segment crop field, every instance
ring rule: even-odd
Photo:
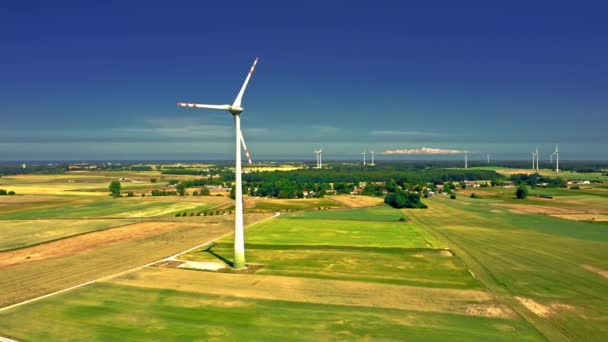
[[[245,210],[252,212],[271,212],[292,211],[315,210],[322,208],[332,208],[339,207],[342,205],[324,198],[296,199],[286,199],[264,198],[257,198],[245,197]]]
[[[202,211],[214,206],[213,204],[207,204],[195,202],[175,202],[167,200],[165,201],[148,201],[143,199],[135,201],[128,201],[120,199],[105,199],[100,200],[46,209],[26,210],[2,215],[2,219],[25,219],[52,218],[97,217],[112,217],[127,218],[148,217],[170,215],[178,212],[189,211]]]
[[[377,197],[354,195],[332,195],[326,197],[336,202],[348,207],[363,207],[376,206],[384,203],[384,197]]]
[[[165,340],[202,338],[279,340],[287,336],[295,340],[324,339],[331,335],[338,339],[403,339],[404,335],[416,339],[438,339],[448,337],[459,340],[542,340],[542,336],[528,323],[484,288],[458,256],[426,230],[413,223],[398,219],[411,214],[386,207],[352,209],[350,216],[340,210],[315,211],[308,213],[291,213],[254,225],[246,231],[247,256],[254,273],[247,274],[197,271],[166,266],[146,268],[0,313],[0,330],[7,336],[19,339],[62,339],[66,337],[91,340],[124,339],[154,339]],[[232,236],[226,236],[215,244],[180,256],[180,260],[228,262],[232,256]],[[44,318],[25,328],[15,323],[32,320],[34,315]],[[70,322],[62,329],[55,328],[57,322]]]
[[[104,219],[88,220],[72,220],[63,219],[59,220],[38,220],[34,221],[26,220],[0,220],[0,252],[11,249],[21,248],[38,244],[45,242],[76,235],[130,224],[136,222],[133,220],[108,220]]]
[[[21,195],[53,195],[76,196],[108,196],[108,186],[111,181],[126,177],[126,174],[120,173],[116,173],[112,176],[99,173],[85,172],[80,173],[72,172],[72,173],[57,175],[28,175],[8,176],[0,178],[0,188],[4,188],[8,190],[12,190]],[[132,189],[148,188],[156,185],[148,182],[149,177],[142,177],[143,180],[122,181],[121,184],[124,191]]]
[[[405,220],[405,216],[402,212],[394,210],[394,209],[386,205],[377,206],[368,208],[344,209],[313,211],[308,211],[292,213],[287,216],[292,219],[302,218],[307,219],[342,220],[354,220],[377,221],[398,221],[401,219]]]
[[[608,192],[603,191],[599,186],[589,186],[588,188],[580,190],[567,189],[563,188],[539,188],[531,189],[529,197],[524,200],[516,199],[514,195],[515,189],[495,188],[478,188],[459,191],[461,200],[477,203],[490,203],[502,208],[508,208],[515,212],[541,214],[565,219],[581,221],[604,221],[608,220]],[[479,199],[469,199],[468,197],[473,192],[482,198]],[[550,196],[553,198],[544,198],[540,196]]]
[[[606,226],[583,222],[577,222],[539,215],[511,212],[488,204],[438,198],[428,202],[430,210],[412,211],[407,213],[413,222],[434,232],[445,240],[448,244],[467,264],[482,282],[551,340],[592,340],[598,336],[607,334],[608,300],[605,295],[608,291],[608,282],[605,275],[608,268],[608,230]]]
[[[0,197],[0,307],[94,280],[98,282],[0,312],[0,336],[23,340],[167,340],[212,339],[315,340],[335,339],[342,340],[532,340],[590,340],[607,334],[608,282],[608,225],[599,218],[607,213],[608,199],[599,185],[580,190],[535,188],[527,200],[513,199],[514,189],[494,188],[459,189],[455,201],[439,195],[424,200],[429,209],[394,209],[371,197],[360,196],[337,199],[274,199],[246,197],[246,253],[249,269],[246,273],[229,270],[233,254],[232,215],[174,217],[174,213],[233,208],[234,202],[226,197],[161,197],[109,198],[44,194]],[[194,246],[215,239],[219,240],[164,262],[139,268]],[[192,268],[198,264],[224,265],[223,271],[203,271]],[[53,187],[56,178],[40,179],[39,187]],[[550,194],[554,199],[540,198],[537,194]],[[265,221],[279,210],[282,215]],[[482,198],[469,198],[473,191]]]

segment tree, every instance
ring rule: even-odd
[[[114,198],[120,197],[121,187],[121,183],[118,181],[112,181],[109,186],[109,190],[111,194]]]
[[[183,182],[181,182],[176,185],[176,189],[180,196],[182,196],[186,195],[186,184]]]
[[[235,196],[236,186],[233,186],[230,191],[230,195],[229,195],[231,199],[235,199],[236,195]]]
[[[526,186],[522,184],[522,185],[519,186],[515,193],[517,198],[520,199],[526,199],[528,195],[528,190]]]
[[[428,208],[425,204],[420,201],[420,195],[415,193],[410,193],[401,191],[397,191],[394,193],[389,193],[385,198],[384,202],[395,208]]]

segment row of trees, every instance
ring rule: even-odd
[[[13,191],[8,191],[4,189],[0,189],[0,194],[1,196],[8,195],[15,195],[17,194]]]

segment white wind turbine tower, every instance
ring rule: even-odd
[[[366,166],[366,150],[363,150],[362,154],[363,156],[363,166]]]
[[[465,169],[468,169],[468,151],[465,150],[464,153]]]
[[[371,162],[370,166],[375,166],[375,162],[374,158],[375,152],[374,150],[370,150],[371,158]]]
[[[536,166],[535,168],[536,155],[534,151],[531,153],[532,159],[532,170],[535,170]]]
[[[314,153],[316,153],[316,161],[317,163],[316,168],[318,169],[322,168],[322,151],[324,147],[322,147],[318,150],[314,150]]]
[[[559,173],[559,155],[558,144],[556,144],[556,146],[555,150],[551,156],[555,155],[556,157],[556,167],[555,172],[558,173]]]
[[[491,164],[490,163],[490,155],[491,154],[487,153],[487,165]]]
[[[241,105],[243,96],[259,58],[256,58],[233,104],[216,105],[185,103],[178,103],[178,106],[192,108],[212,109],[217,110],[223,110],[232,114],[235,125],[235,139],[236,144],[235,153],[235,224],[234,251],[233,269],[242,269],[246,268],[245,261],[244,241],[243,218],[242,183],[241,160],[241,146],[244,142],[240,126],[240,115],[244,110]]]
[[[538,172],[539,168],[539,151],[537,146],[536,148],[535,154],[536,158],[536,169]]]

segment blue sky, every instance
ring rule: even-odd
[[[325,159],[359,158],[363,148],[374,148],[379,158],[420,159],[421,155],[380,155],[379,151],[430,148],[473,151],[471,158],[481,158],[488,151],[497,158],[525,159],[536,145],[548,153],[558,142],[564,159],[608,159],[608,65],[608,35],[607,6],[601,2],[512,1],[504,2],[481,1],[373,2],[298,2],[188,2],[17,2],[0,3],[0,160],[67,159],[230,159],[233,149],[232,119],[227,114],[176,107],[176,101],[231,104],[255,56],[261,60],[244,99],[243,130],[254,159],[314,158],[313,147],[325,145]]]

